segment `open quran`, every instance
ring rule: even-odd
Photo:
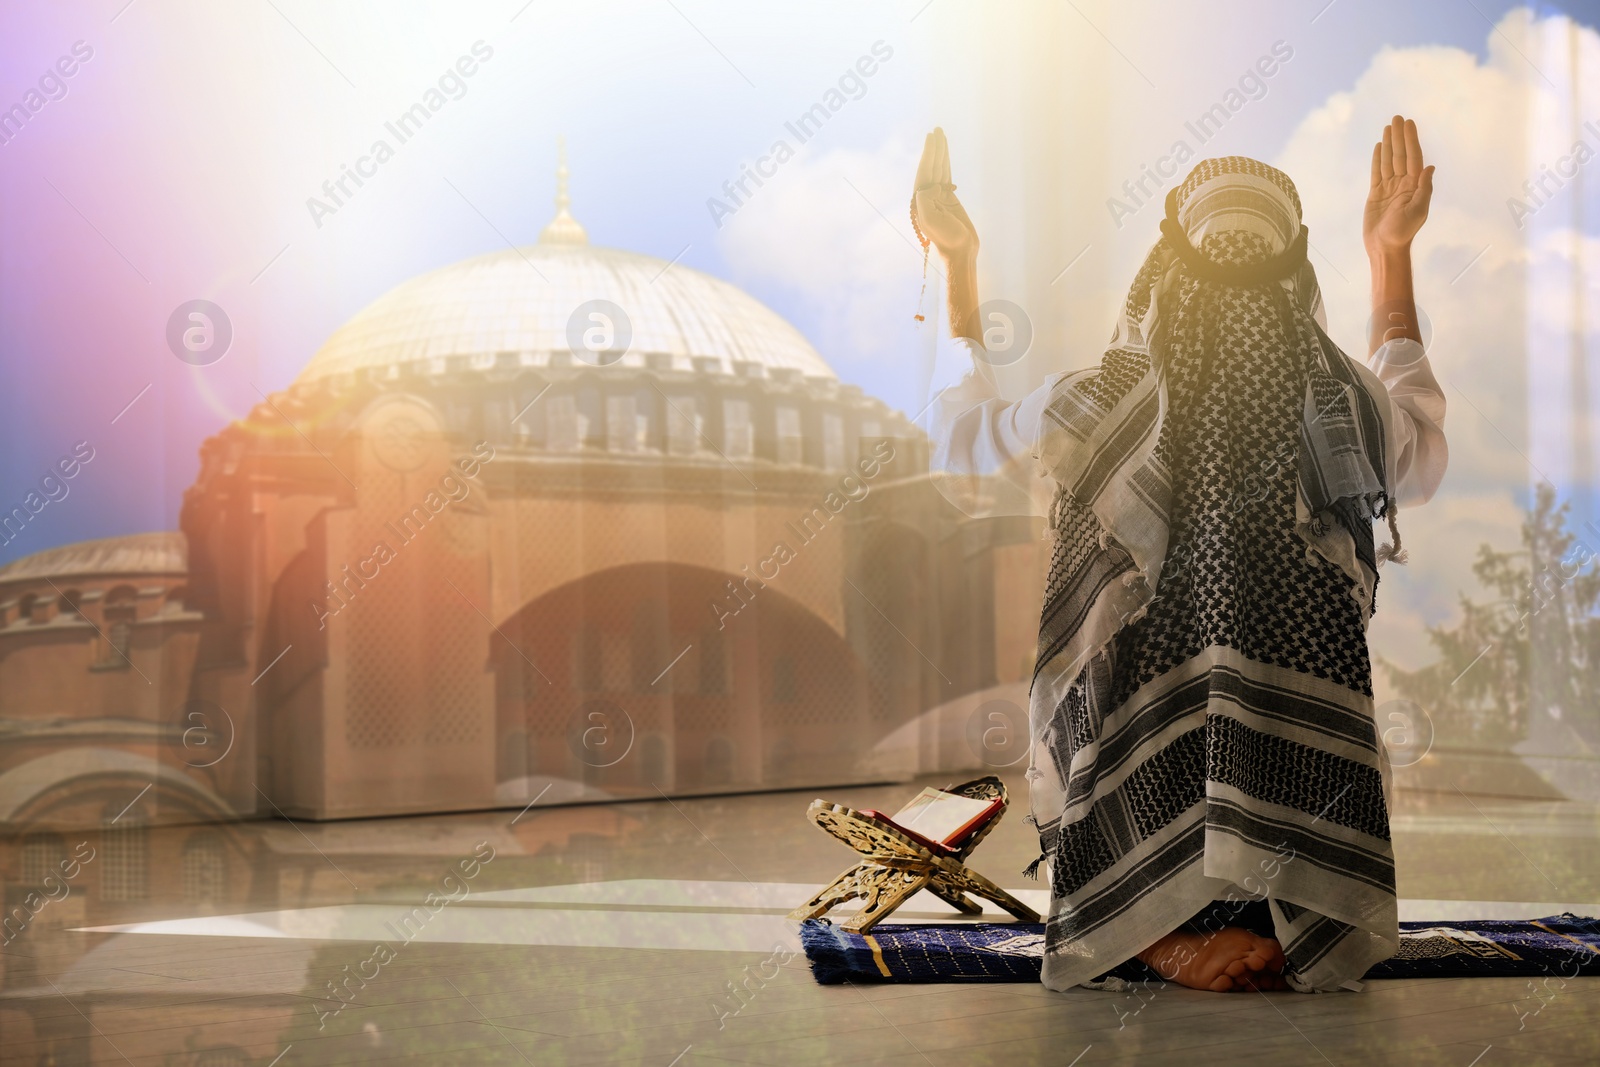
[[[1040,922],[1037,912],[966,865],[969,856],[998,824],[1007,807],[1007,789],[999,776],[990,775],[938,789],[926,788],[892,816],[869,810],[858,810],[819,799],[810,804],[806,814],[818,827],[858,853],[858,861],[788,915],[797,922],[821,918],[846,900],[861,899],[861,910],[842,922],[842,930],[864,934],[906,901],[925,889],[966,916],[981,916],[985,909],[972,896],[993,902],[1023,922]]]
[[[863,812],[883,819],[915,839],[935,846],[940,850],[954,850],[1005,806],[1002,798],[983,799],[963,796],[929,787],[924,789],[891,817],[878,812]]]

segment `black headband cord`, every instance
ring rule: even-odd
[[[1233,287],[1254,287],[1281,280],[1295,274],[1306,260],[1308,229],[1302,223],[1298,233],[1282,253],[1259,263],[1233,265],[1216,263],[1193,247],[1177,217],[1177,186],[1166,197],[1166,214],[1159,227],[1169,246],[1188,269],[1199,279]]]

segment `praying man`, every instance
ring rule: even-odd
[[[1349,357],[1330,340],[1296,187],[1285,173],[1248,157],[1204,159],[1168,194],[1161,234],[1133,279],[1110,343],[1097,367],[1053,375],[1019,402],[1002,399],[979,317],[976,229],[955,195],[944,132],[929,134],[916,179],[913,220],[945,261],[951,338],[972,368],[933,405],[934,467],[964,477],[992,475],[1049,486],[1052,547],[1031,696],[1030,806],[1051,888],[1042,979],[1049,988],[1119,987],[1130,966],[1203,991],[1346,989],[1399,947],[1388,764],[1376,724],[1367,636],[1381,564],[1404,562],[1396,511],[1429,500],[1445,474],[1444,398],[1424,350],[1412,290],[1410,245],[1429,214],[1434,167],[1425,165],[1415,124],[1397,115],[1374,147],[1362,231],[1372,270],[1373,322],[1366,361]]]

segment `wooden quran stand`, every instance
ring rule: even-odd
[[[966,865],[966,859],[1003,816],[1008,802],[1006,786],[993,775],[946,787],[943,791],[976,799],[1003,801],[994,814],[954,848],[907,833],[878,812],[860,811],[818,799],[809,806],[807,816],[821,828],[861,854],[863,858],[787,917],[799,921],[818,918],[849,899],[862,898],[865,905],[842,925],[843,930],[865,934],[917,892],[925,888],[965,915],[981,915],[982,906],[968,897],[968,893],[992,901],[1023,922],[1041,922],[1039,914]]]

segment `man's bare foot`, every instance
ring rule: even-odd
[[[1158,972],[1163,979],[1196,989],[1220,992],[1250,990],[1280,990],[1288,987],[1282,973],[1285,961],[1280,945],[1275,939],[1258,936],[1242,928],[1229,927],[1212,934],[1177,932],[1166,935],[1136,957]]]

